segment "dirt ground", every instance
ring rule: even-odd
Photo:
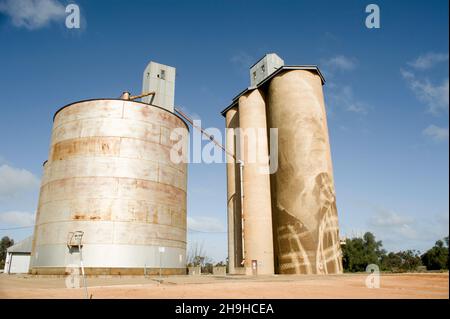
[[[234,276],[219,277],[209,276],[195,276],[143,277],[87,277],[88,291],[93,299],[110,298],[175,298],[179,299],[198,298],[271,298],[280,299],[299,298],[412,298],[449,299],[449,277],[448,273],[381,274],[380,283],[380,288],[367,288],[365,282],[367,274],[351,274],[320,276],[316,275],[278,275],[265,277],[261,276],[256,277]],[[10,275],[0,274],[0,298],[85,298],[85,292],[83,288],[66,288],[66,278],[60,277],[21,275]]]

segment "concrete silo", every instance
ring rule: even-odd
[[[325,274],[342,272],[342,265],[331,156],[325,107],[322,88],[324,80],[317,66],[285,66],[283,60],[270,53],[250,68],[252,86],[242,92],[222,113],[227,118],[230,111],[239,106],[238,118],[241,118],[241,104],[242,98],[256,92],[263,97],[259,106],[253,106],[246,110],[247,116],[265,118],[268,128],[278,129],[277,139],[268,141],[276,144],[278,163],[277,169],[269,173],[259,172],[259,180],[270,178],[269,186],[263,183],[251,184],[256,178],[245,173],[247,165],[243,154],[243,209],[240,213],[243,217],[243,247],[251,246],[254,242],[265,246],[264,251],[273,250],[274,269],[277,274]],[[265,197],[259,203],[270,201],[272,219],[266,218],[268,210],[254,207],[246,203],[252,199],[245,197],[253,192]],[[244,229],[258,225],[253,221],[253,216],[257,216],[260,222],[264,220],[265,226],[258,226],[259,231],[252,234],[246,233]],[[253,152],[264,152],[269,155],[266,147],[255,144]],[[251,252],[244,250],[243,259],[251,258]],[[236,263],[234,272],[244,272]],[[236,178],[228,172],[227,177],[232,180]],[[267,242],[268,237],[273,237],[273,242]],[[266,137],[270,137],[270,132],[266,130]],[[247,125],[239,121],[241,127]],[[228,214],[236,212],[230,209]],[[250,178],[250,182],[245,179]]]
[[[267,121],[266,117],[264,95],[260,90],[255,89],[239,97],[238,103],[239,107],[239,120],[240,130],[238,134],[240,148],[238,158],[245,164],[242,171],[243,191],[243,204],[242,211],[244,212],[243,231],[244,239],[243,243],[244,251],[244,261],[245,273],[249,275],[256,272],[259,274],[274,274],[274,269],[272,227],[272,217],[270,187],[270,180],[269,175],[260,173],[261,166],[269,163],[261,163],[257,161],[259,153],[268,154],[267,133]],[[251,142],[262,129],[266,138],[257,141],[257,147]],[[246,240],[249,238],[254,238],[258,240]]]
[[[242,200],[240,178],[240,168],[238,164],[233,161],[234,157],[236,157],[236,139],[234,129],[239,127],[239,119],[237,106],[226,112],[226,126],[228,128],[226,138],[227,142],[226,146],[227,150],[226,154],[227,158],[227,189],[228,233],[228,252],[229,272],[234,275],[236,270],[241,264],[243,255],[242,250],[243,235],[242,230],[242,221],[241,210]]]
[[[80,252],[67,245],[71,235],[77,231],[83,231],[82,246],[83,262],[87,274],[146,274],[159,273],[160,266],[163,274],[184,274],[186,253],[186,201],[187,167],[185,162],[175,163],[170,158],[171,147],[180,141],[171,139],[171,131],[181,128],[187,133],[187,127],[184,121],[169,110],[171,105],[164,104],[159,106],[123,99],[97,99],[71,103],[55,113],[48,161],[44,165],[44,174],[41,186],[30,267],[32,274],[64,274],[68,265],[80,263]],[[159,70],[165,67],[158,64]]]

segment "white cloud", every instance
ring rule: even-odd
[[[65,8],[58,0],[6,0],[0,3],[0,11],[10,17],[13,25],[17,27],[23,27],[29,30],[32,30],[44,27],[54,21],[63,20],[65,16]]]
[[[30,172],[24,169],[15,168],[5,164],[0,165],[0,199],[5,198],[12,198],[19,194],[23,192],[37,189],[39,186],[39,179],[34,175]]]
[[[423,224],[419,226],[422,227],[421,233],[422,231],[425,238],[432,241],[448,236],[449,232],[449,211],[440,214],[436,214],[426,218],[427,219],[421,223]]]
[[[422,250],[430,248],[434,242],[438,239],[448,235],[448,214],[432,215],[428,215],[422,218],[415,218],[379,207],[374,207],[374,211],[372,215],[368,220],[368,229],[375,234],[377,239],[382,240],[384,248],[390,251],[404,249],[417,249]]]
[[[209,217],[188,217],[187,220],[188,229],[193,231],[204,232],[226,232],[226,228],[218,219]]]
[[[427,105],[428,109],[432,114],[437,115],[443,112],[448,114],[449,108],[449,80],[448,76],[440,82],[432,82],[427,78],[422,75],[418,76],[414,71],[402,69],[400,71],[402,76],[406,81],[411,90],[412,90],[418,99]],[[407,63],[410,66],[415,70],[422,71],[430,69],[439,63],[448,62],[449,58],[449,53],[435,53],[431,52],[420,56],[411,62]]]
[[[420,70],[424,70],[429,69],[433,67],[437,64],[443,62],[447,62],[449,59],[449,54],[447,53],[438,53],[430,52],[428,53],[420,56],[413,61],[408,63],[411,66],[416,69]]]
[[[348,84],[336,84],[338,83],[342,83],[342,81],[333,80],[327,84],[328,95],[328,102],[327,104],[331,106],[330,111],[339,109],[343,111],[355,113],[362,115],[367,114],[370,108],[368,104],[357,97],[354,93],[352,86]],[[335,78],[337,71],[349,71],[355,69],[357,66],[358,62],[356,58],[348,57],[340,55],[326,59],[322,59],[321,62],[324,67],[322,69],[324,74],[331,79]]]
[[[379,209],[378,212],[369,219],[369,224],[371,227],[376,229],[378,233],[383,234],[385,237],[394,236],[407,239],[416,239],[418,234],[414,227],[415,220],[407,216],[403,216],[391,211]]]
[[[342,86],[337,86],[335,85],[329,89],[331,89],[329,93],[329,103],[332,107],[339,108],[345,111],[350,112],[361,114],[367,114],[368,112],[369,106],[355,97],[352,87],[348,85]]]
[[[347,71],[355,69],[357,64],[357,60],[355,58],[351,58],[341,55],[326,59],[328,60],[322,60],[322,62],[325,66],[325,67],[330,69],[331,70],[338,70]]]
[[[439,127],[435,125],[430,125],[425,129],[423,130],[423,134],[430,137],[434,140],[439,142],[440,141],[448,141],[449,137],[449,129],[444,127]]]
[[[371,225],[379,227],[395,227],[409,225],[415,220],[411,218],[406,216],[402,216],[394,212],[390,211],[383,210],[379,210],[377,214],[371,217],[370,222]]]
[[[401,73],[402,77],[406,80],[410,88],[416,95],[418,99],[425,103],[428,107],[428,109],[431,113],[436,115],[443,112],[448,113],[449,109],[449,78],[445,79],[441,84],[435,84],[431,83],[428,79],[418,79],[413,72],[401,69]]]
[[[36,216],[32,213],[19,211],[10,211],[6,212],[0,213],[0,224],[11,226],[30,226],[34,225],[35,217]]]

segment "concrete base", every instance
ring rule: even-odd
[[[218,276],[226,276],[226,268],[225,266],[221,266],[219,267],[213,267],[213,275]]]
[[[99,275],[146,275],[144,274],[151,276],[160,274],[160,269],[158,268],[97,268],[85,268],[85,274],[94,276]],[[40,267],[38,268],[32,268],[30,272],[33,275],[70,275],[66,268],[58,267]],[[161,275],[186,275],[186,268],[161,268]]]
[[[232,272],[230,270],[229,274],[241,275],[245,275],[246,274],[245,267],[235,267]]]
[[[197,276],[201,275],[201,267],[199,266],[196,266],[192,267],[188,267],[188,274],[192,276]]]

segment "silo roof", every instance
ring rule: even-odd
[[[7,247],[7,252],[22,253],[31,253],[32,247],[33,236],[31,236],[27,238],[8,248]]]
[[[262,87],[268,83],[272,78],[284,71],[289,70],[308,70],[316,72],[320,76],[323,86],[325,83],[325,79],[317,65],[286,65],[279,68],[258,84],[259,85],[249,87],[244,90],[232,99],[232,103],[223,110],[222,109],[221,113],[224,117],[228,110],[234,107],[237,103],[239,98],[246,93],[255,89]]]

